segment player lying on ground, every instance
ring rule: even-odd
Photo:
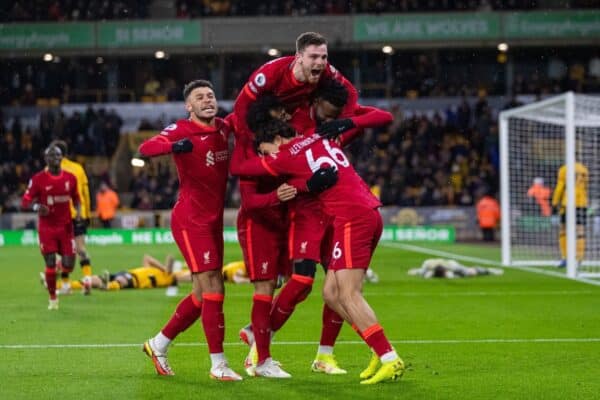
[[[448,259],[427,259],[422,264],[420,268],[416,268],[408,270],[408,274],[414,276],[421,276],[425,278],[448,278],[448,279],[469,277],[485,275],[502,275],[504,271],[498,268],[487,268],[476,266],[464,266],[454,260]]]
[[[63,272],[68,273],[73,270],[75,258],[73,223],[71,219],[70,207],[71,201],[76,210],[75,219],[81,219],[79,195],[77,191],[77,184],[75,176],[61,169],[60,165],[63,154],[58,146],[49,146],[44,153],[47,169],[37,173],[31,179],[22,200],[22,209],[30,209],[38,213],[38,229],[40,249],[45,262],[45,278],[49,295],[48,310],[58,310],[58,300],[56,292],[56,254],[60,255],[63,261]]]
[[[180,261],[176,261],[171,255],[167,255],[165,262],[163,263],[146,253],[142,259],[141,266],[124,271],[120,271],[115,273],[111,273],[107,270],[101,275],[92,275],[91,282],[93,288],[104,290],[163,288],[176,285],[181,282],[191,282],[191,273],[187,267],[183,265]],[[238,284],[250,282],[243,262],[238,261],[229,263],[223,266],[222,272],[225,281]],[[69,289],[82,289],[84,284],[82,280],[70,281]],[[40,280],[43,285],[47,286],[44,274],[40,272]],[[57,261],[57,269],[61,270],[61,260]],[[61,288],[62,283],[57,281],[57,288]],[[177,264],[181,265],[177,269]]]

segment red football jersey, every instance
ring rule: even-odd
[[[369,128],[387,125],[392,122],[393,118],[392,114],[386,111],[373,107],[356,104],[350,115],[345,116],[353,121],[355,128],[345,132],[339,137],[341,145],[344,146],[361,133],[363,128]],[[295,110],[289,123],[300,134],[306,136],[312,135],[317,124],[314,107],[311,105],[303,105]]]
[[[173,211],[185,216],[190,223],[197,224],[222,223],[229,162],[228,138],[231,130],[228,123],[220,118],[216,118],[215,127],[203,125],[190,120],[179,120],[163,129],[161,133],[143,142],[138,150],[144,156],[157,156],[171,153],[172,144],[184,138],[189,138],[193,145],[193,150],[188,153],[173,154],[180,183],[178,199]]]
[[[39,216],[39,226],[54,226],[63,225],[71,223],[70,201],[72,200],[74,204],[80,204],[80,198],[77,189],[77,182],[74,175],[63,170],[56,176],[50,174],[47,170],[43,170],[34,175],[31,179],[28,187],[23,197],[22,204],[22,208],[29,208],[32,202],[36,201],[40,204],[48,206],[50,212],[45,216]]]
[[[280,175],[307,180],[321,167],[334,166],[338,169],[338,182],[331,188],[319,194],[318,197],[323,207],[323,211],[329,215],[351,218],[359,212],[360,207],[375,208],[382,206],[378,199],[371,194],[370,190],[354,169],[338,145],[313,133],[310,137],[299,137],[284,145],[280,146],[278,153],[269,157],[251,159],[238,166],[244,175],[253,176],[268,175],[278,176]]]
[[[250,134],[246,121],[246,117],[249,106],[259,95],[269,92],[274,95],[292,112],[300,105],[308,102],[310,94],[316,89],[317,85],[298,81],[293,74],[293,67],[295,56],[288,56],[275,59],[265,64],[252,73],[248,81],[240,92],[234,104],[234,112],[236,120],[235,132],[243,134]],[[358,93],[351,83],[330,64],[327,64],[320,78],[321,80],[331,78],[339,80],[348,89],[349,97],[343,114],[350,114],[358,99]]]

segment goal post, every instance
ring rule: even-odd
[[[502,263],[508,266],[558,266],[566,260],[567,276],[572,277],[600,277],[600,215],[598,211],[600,200],[600,97],[580,95],[569,92],[562,95],[501,112],[499,116],[500,142],[500,172],[502,219]],[[560,199],[566,196],[566,205],[559,214],[552,212],[551,203],[557,184],[559,171],[563,165],[565,170],[563,191],[559,187]],[[566,233],[563,245],[566,249],[566,256],[562,254],[558,243],[562,228]]]

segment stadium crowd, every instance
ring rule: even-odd
[[[20,118],[12,118],[10,122],[0,113],[0,205],[2,212],[15,212],[19,210],[20,196],[24,191],[29,180],[33,174],[43,168],[43,161],[42,152],[53,139],[63,139],[69,144],[71,153],[79,160],[83,160],[87,157],[97,156],[110,158],[114,153],[118,144],[120,132],[121,120],[114,110],[106,111],[102,109],[95,111],[89,107],[84,114],[77,112],[68,117],[62,112],[45,111],[40,114],[38,126],[31,126],[23,124]],[[98,175],[90,175],[90,182],[94,193],[101,181],[109,181],[105,171],[101,171]]]
[[[442,0],[438,1],[398,0],[331,0],[319,2],[303,0],[267,1],[239,0],[173,0],[173,15],[166,15],[170,17],[187,18],[229,16],[276,16],[329,15],[373,13],[442,12],[456,11],[533,10],[540,8],[542,3],[545,9],[552,6],[556,8],[590,8],[595,6],[593,0],[567,0],[559,2],[541,2],[536,0],[525,1],[509,0]],[[110,0],[106,1],[90,0],[20,0],[12,2],[3,2],[0,6],[0,22],[53,21],[85,21],[123,19],[164,18],[164,15],[153,15],[151,10],[153,1],[129,0]]]
[[[497,125],[484,97],[476,103],[471,104],[466,100],[452,108],[430,115],[407,115],[397,107],[391,108],[395,121],[388,127],[376,130],[370,129],[349,148],[358,172],[379,196],[385,205],[421,206],[430,205],[472,205],[484,189],[498,190],[498,136]],[[115,112],[101,109],[96,112],[89,108],[84,114],[74,112],[69,118],[60,113],[43,112],[38,127],[23,127],[19,119],[14,119],[10,125],[3,119],[0,124],[1,135],[0,144],[0,202],[3,212],[17,212],[19,200],[31,175],[42,168],[40,152],[53,138],[60,138],[68,142],[76,158],[83,160],[87,157],[112,157],[116,149],[121,121]],[[122,205],[136,210],[170,209],[176,200],[178,182],[174,166],[166,160],[157,160],[151,169],[134,169],[131,173],[134,178]],[[88,171],[92,194],[102,182],[109,182],[108,170]],[[239,194],[235,178],[231,178],[227,199],[228,206],[239,206]],[[152,122],[146,121],[140,124],[140,128],[158,131],[170,121]]]
[[[95,58],[66,57],[52,62],[28,59],[10,61],[0,65],[0,105],[33,105],[52,99],[57,103],[117,101],[181,101],[181,86],[196,76],[211,76],[211,68],[219,64],[214,56],[172,56],[167,62],[150,58],[132,60],[127,58],[99,60]],[[507,92],[506,66],[497,62],[495,50],[481,49],[476,51],[452,50],[425,51],[403,50],[388,56],[379,51],[349,52],[332,53],[331,58],[346,76],[350,76],[360,90],[362,97],[430,97],[476,95],[481,88],[491,95],[501,95]],[[597,92],[600,88],[600,53],[596,54],[587,48],[569,48],[554,52],[552,58],[547,56],[549,49],[517,50],[511,51],[510,55],[516,71],[512,79],[512,92],[516,94],[550,94],[573,90],[580,92]],[[224,65],[224,77],[221,88],[222,99],[235,99],[247,77],[248,71],[271,59],[265,54],[251,55],[226,55]]]
[[[84,0],[77,1],[67,0],[19,0],[11,2],[1,2],[0,9],[0,21],[7,22],[50,21],[85,21],[115,19],[139,19],[148,17],[148,6],[150,2],[139,0],[112,0],[108,1]]]

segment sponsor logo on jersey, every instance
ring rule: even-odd
[[[301,242],[300,248],[300,252],[301,254],[305,254],[307,250],[307,243],[308,245],[307,241],[303,241],[305,242]]]
[[[265,73],[260,73],[256,75],[254,79],[254,83],[255,83],[257,87],[263,87],[266,83],[266,76],[263,74]]]
[[[215,154],[215,158],[217,163],[218,162],[227,161],[229,158],[229,151],[227,150],[223,150],[221,151],[217,151]]]
[[[206,166],[213,166],[215,163],[215,157],[214,153],[210,150],[206,153]]]
[[[65,203],[70,201],[71,199],[72,198],[68,195],[59,195],[51,196],[51,195],[47,197],[47,203],[50,205],[57,203]]]

